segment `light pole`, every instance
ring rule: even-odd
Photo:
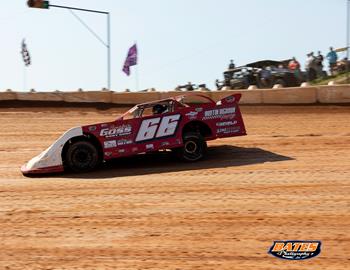
[[[111,36],[110,17],[110,13],[105,11],[94,10],[88,9],[79,8],[67,6],[53,5],[50,4],[49,1],[37,0],[28,0],[28,3],[27,1],[28,6],[32,8],[49,9],[50,7],[67,9],[71,11],[84,26],[107,48],[107,84],[108,90],[111,90]],[[74,10],[94,13],[106,15],[107,17],[107,43],[106,43],[89,27],[78,17],[72,12],[73,9]]]

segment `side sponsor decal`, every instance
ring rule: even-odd
[[[141,142],[157,138],[161,138],[170,136],[174,135],[178,126],[181,115],[177,113],[177,115],[166,116],[161,119],[160,117],[143,120],[142,122],[135,141],[137,142]]]
[[[222,118],[225,116],[231,115],[235,114],[236,110],[236,107],[229,107],[227,108],[217,109],[206,111],[205,110],[203,120],[214,119]]]
[[[105,149],[114,148],[118,146],[122,146],[132,144],[132,140],[122,139],[124,140],[120,140],[116,141],[117,140],[105,141],[104,143],[104,147]]]
[[[119,146],[128,145],[133,143],[132,140],[124,139],[120,140],[117,141],[117,146]]]
[[[162,142],[161,145],[162,147],[166,146],[169,146],[170,144],[170,143],[166,141],[167,142]]]
[[[152,144],[147,144],[146,147],[147,150],[153,150],[154,149],[154,145]]]
[[[216,123],[216,126],[219,127],[233,126],[237,124],[238,121],[229,121],[225,122],[220,122]]]
[[[97,127],[95,126],[91,126],[87,129],[92,132],[95,131],[96,131]]]
[[[113,153],[111,152],[106,152],[104,153],[106,157],[108,157],[112,156]]]
[[[106,149],[113,148],[117,146],[117,144],[116,140],[111,140],[113,141],[105,141],[104,144],[104,148]]]
[[[186,114],[185,115],[191,120],[193,120],[197,119],[198,113],[199,112],[190,111],[192,112],[190,112]]]
[[[235,118],[236,116],[236,114],[231,114],[227,115],[224,115],[220,117],[220,120],[231,120]]]
[[[269,254],[281,259],[292,260],[303,260],[310,259],[319,255],[321,251],[321,241],[303,241],[297,240],[295,241],[274,241],[274,242],[269,251]]]
[[[217,134],[227,134],[236,133],[240,132],[241,128],[238,126],[236,127],[231,127],[221,128],[217,129]]]
[[[103,129],[100,132],[100,136],[108,138],[116,137],[121,136],[130,135],[132,131],[132,126],[128,124],[127,125],[123,125],[116,127],[111,126],[111,127]]]

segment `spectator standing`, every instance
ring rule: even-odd
[[[337,53],[333,50],[333,47],[330,47],[330,51],[327,55],[326,57],[327,57],[329,64],[330,72],[332,76],[334,73],[335,68],[337,63],[338,57]]]
[[[192,83],[191,82],[187,82],[189,83],[186,85],[186,91],[194,91],[194,88]]]
[[[235,67],[234,60],[230,60],[230,63],[228,68],[230,69],[234,69]]]
[[[293,71],[296,78],[297,78],[300,84],[302,81],[302,74],[300,68],[300,64],[294,56],[290,62],[289,61],[288,68],[292,71]]]
[[[220,83],[220,82],[217,78],[215,81],[215,84],[217,88],[217,90],[221,90]]]
[[[294,56],[290,62],[289,61],[288,68],[293,71],[295,70],[299,70],[298,69],[300,70],[300,64],[296,59]]]
[[[272,76],[271,67],[267,66],[268,67],[263,67],[261,71],[260,72],[260,80],[263,88],[268,88],[272,87],[272,83],[271,78]]]
[[[317,76],[320,77],[324,77],[323,68],[323,64],[324,58],[321,52],[322,51],[318,51],[318,54],[315,61],[316,61],[316,66]]]
[[[316,63],[315,59],[314,54],[312,51],[311,53],[307,54],[307,60],[305,66],[305,67],[307,74],[307,80],[310,81],[315,80],[317,76],[316,69]]]

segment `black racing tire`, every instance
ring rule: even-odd
[[[75,172],[88,172],[93,170],[100,165],[100,158],[99,153],[97,149],[91,142],[87,141],[79,141],[70,145],[65,155],[65,165],[71,170]]]
[[[183,138],[183,142],[184,146],[180,148],[176,149],[175,154],[182,160],[188,162],[195,162],[200,160],[203,159],[206,153],[207,149],[207,144],[205,140],[201,134],[196,132],[188,132],[184,134]]]

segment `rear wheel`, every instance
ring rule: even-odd
[[[92,170],[96,168],[100,163],[100,159],[98,151],[95,146],[91,143],[87,141],[78,141],[69,146],[65,156],[65,162],[68,168],[75,172],[87,172]]]
[[[202,159],[205,155],[207,149],[207,145],[205,140],[204,139],[201,135],[201,134],[194,132],[189,132],[184,134],[183,141],[184,146],[178,149],[176,149],[176,153],[178,157],[185,161],[190,162],[194,162],[199,160]]]

